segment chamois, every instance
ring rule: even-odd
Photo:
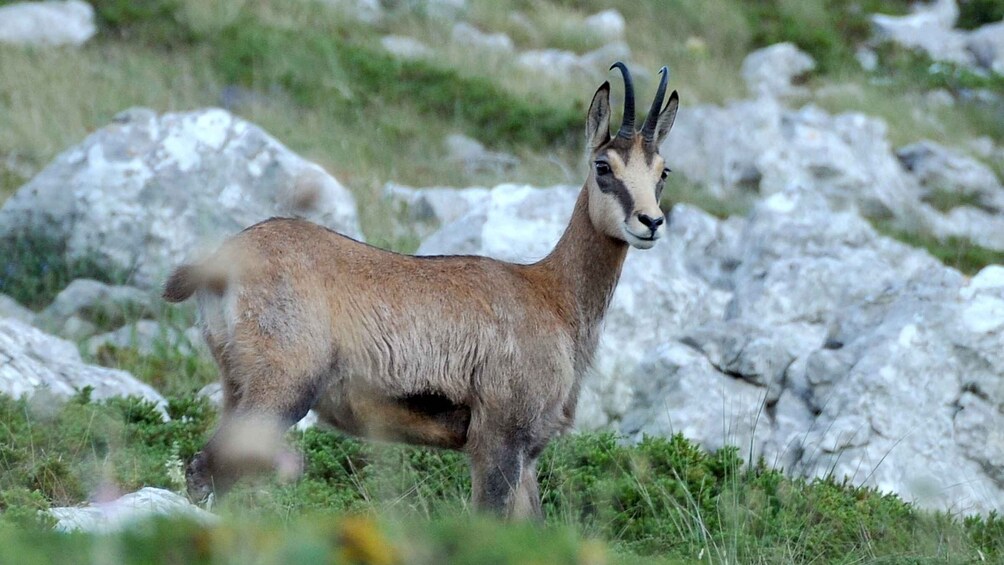
[[[573,423],[579,389],[597,345],[600,325],[617,283],[628,248],[650,249],[664,232],[665,216],[658,204],[668,170],[657,150],[675,120],[679,102],[675,90],[664,107],[668,71],[663,67],[657,93],[641,130],[636,132],[633,83],[627,66],[617,61],[625,86],[623,122],[615,137],[610,137],[610,82],[605,82],[596,90],[588,110],[585,128],[591,167],[564,234],[549,255],[534,264],[514,264],[478,256],[409,256],[374,248],[304,220],[275,218],[253,225],[228,240],[210,258],[178,267],[166,282],[163,297],[174,303],[196,294],[204,336],[220,369],[224,398],[220,427],[185,470],[189,494],[196,501],[227,490],[249,468],[226,450],[240,421],[268,422],[276,438],[313,408],[322,421],[352,435],[464,451],[471,462],[474,507],[512,518],[542,516],[534,464],[548,442]],[[282,456],[272,451],[258,464],[281,469]]]

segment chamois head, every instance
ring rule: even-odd
[[[664,182],[669,172],[664,160],[659,153],[659,146],[673,125],[679,104],[677,92],[673,91],[667,104],[663,107],[669,72],[665,66],[661,70],[661,80],[653,103],[641,131],[635,131],[634,89],[630,73],[623,63],[617,62],[610,69],[617,68],[622,72],[625,85],[624,115],[621,127],[615,137],[611,138],[609,127],[610,123],[609,82],[604,82],[594,94],[587,116],[586,131],[591,167],[587,181],[589,214],[594,227],[602,233],[641,249],[650,249],[661,236],[665,219],[659,204]]]

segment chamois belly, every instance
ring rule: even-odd
[[[315,409],[322,421],[352,435],[374,440],[399,442],[458,450],[466,445],[471,416],[470,406],[454,402],[444,395],[433,392],[420,393],[395,397],[379,393],[364,386],[351,386],[333,387],[316,402]]]

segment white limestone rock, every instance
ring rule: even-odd
[[[130,283],[144,289],[159,288],[171,268],[243,228],[273,216],[300,216],[360,239],[355,201],[350,192],[320,167],[297,156],[258,127],[217,108],[159,115],[150,110],[134,109],[118,115],[113,123],[89,135],[82,143],[66,151],[6,201],[0,211],[0,237],[17,237],[42,232],[65,245],[70,258],[89,256],[113,270],[126,270],[133,274]]]
[[[17,2],[0,7],[0,43],[29,46],[81,46],[96,33],[93,7],[87,2],[79,0],[67,0],[65,1]]]
[[[69,398],[86,387],[92,387],[91,398],[97,400],[115,397],[138,396],[156,404],[166,418],[166,401],[156,390],[124,371],[95,366],[84,363],[76,346],[71,342],[46,334],[35,328],[12,319],[0,319],[0,392],[15,398],[43,393],[58,398]]]
[[[137,524],[156,517],[185,518],[207,526],[217,524],[220,518],[191,503],[182,495],[161,488],[145,487],[138,491],[124,495],[112,501],[92,503],[84,506],[51,508],[49,512],[57,521],[55,529],[62,532],[80,532],[100,534],[114,533],[134,528]]]

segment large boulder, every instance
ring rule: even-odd
[[[746,221],[741,236],[732,242],[731,268],[722,270],[734,291],[721,319],[694,323],[682,319],[678,337],[650,351],[628,380],[636,396],[618,427],[631,437],[682,431],[709,448],[738,444],[744,453],[805,476],[832,475],[897,493],[924,506],[959,511],[988,511],[1004,503],[1004,473],[998,472],[1004,453],[1000,430],[1004,391],[1004,268],[989,267],[970,280],[921,251],[879,235],[852,210],[835,211],[818,192],[795,189],[777,193],[759,204]]]
[[[872,15],[872,21],[875,33],[878,39],[892,41],[906,47],[923,51],[934,60],[973,66],[976,61],[967,44],[968,37],[964,31],[954,29],[959,15],[959,9],[955,0],[935,0],[927,4],[917,3],[912,14],[904,16]]]
[[[0,319],[0,392],[15,398],[43,393],[60,398],[69,398],[88,386],[92,389],[91,398],[97,400],[115,397],[138,396],[157,404],[166,418],[166,401],[156,390],[124,371],[84,364],[76,345],[68,341],[46,334],[35,328],[12,319]]]
[[[93,36],[96,32],[92,5],[80,0],[68,0],[66,1],[20,2],[0,7],[0,43],[30,46],[80,46]]]
[[[55,530],[64,532],[113,533],[133,528],[144,521],[159,517],[164,518],[182,518],[194,521],[207,526],[216,524],[219,518],[189,502],[184,496],[161,488],[145,487],[138,491],[124,495],[114,500],[89,504],[85,506],[52,508],[48,511],[56,520]]]
[[[65,244],[69,258],[90,258],[114,270],[132,272],[131,284],[145,289],[159,286],[170,268],[190,257],[194,252],[261,220],[278,215],[301,216],[360,239],[355,202],[350,192],[318,166],[297,156],[256,126],[219,109],[159,115],[148,109],[134,109],[118,115],[113,123],[91,134],[80,144],[62,153],[45,169],[8,199],[0,211],[0,237],[43,235]]]

